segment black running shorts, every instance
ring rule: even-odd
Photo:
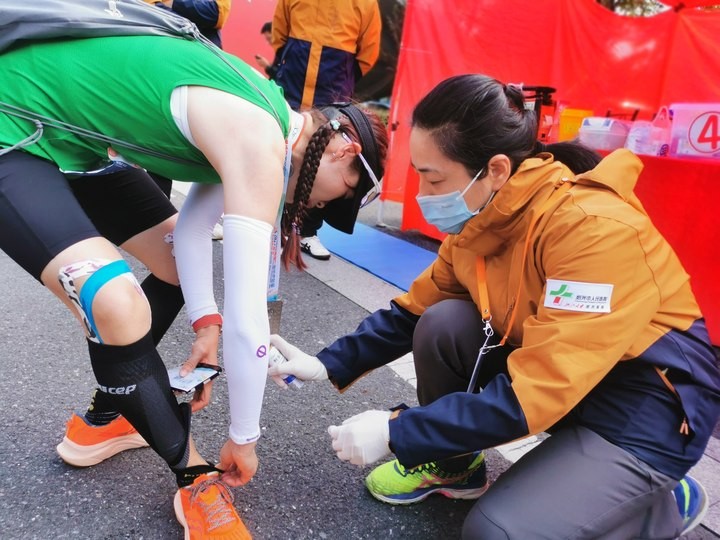
[[[0,249],[38,280],[43,270],[52,259],[65,249],[78,242],[92,237],[103,236],[116,245],[120,245],[137,234],[162,222],[176,213],[176,209],[144,170],[132,168],[101,175],[89,176],[68,180],[54,164],[21,151],[14,151],[0,157]]]

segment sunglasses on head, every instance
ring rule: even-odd
[[[357,155],[368,175],[373,183],[373,185],[369,191],[362,198],[359,208],[362,208],[366,206],[376,199],[381,194],[381,187],[380,182],[361,151]],[[350,137],[345,132],[340,132],[341,135],[346,142],[353,143]]]

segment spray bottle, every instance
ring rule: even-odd
[[[269,348],[268,358],[270,365],[277,366],[288,361],[275,347],[271,346]],[[303,382],[295,377],[294,375],[285,375],[281,377],[290,389],[296,390],[302,388]]]

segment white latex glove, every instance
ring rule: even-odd
[[[389,446],[389,423],[391,411],[368,410],[345,420],[341,426],[329,426],[328,431],[332,439],[332,447],[336,452],[338,458],[356,465],[365,465],[375,462],[391,453]]]
[[[276,348],[288,361],[279,365],[269,366],[268,373],[276,384],[283,388],[287,388],[287,384],[283,380],[283,376],[292,375],[303,381],[319,381],[328,379],[328,374],[326,368],[316,357],[308,355],[296,347],[290,344],[278,335],[274,334],[270,336],[270,344]]]

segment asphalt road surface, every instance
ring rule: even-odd
[[[59,302],[0,252],[0,275],[3,279],[0,325],[0,429],[0,539],[181,539],[182,528],[175,519],[172,504],[175,480],[161,459],[149,449],[131,450],[87,470],[74,468],[61,461],[55,451],[72,411],[84,412],[95,384],[80,327]],[[471,501],[454,501],[437,496],[410,507],[394,507],[375,500],[364,489],[363,478],[371,470],[340,462],[331,449],[326,427],[367,409],[385,408],[402,402],[416,404],[414,389],[389,368],[382,368],[361,379],[341,396],[328,382],[308,383],[299,391],[282,391],[268,380],[261,423],[263,434],[258,446],[260,469],[250,484],[234,490],[236,507],[255,539],[457,539]],[[304,350],[313,354],[340,335],[353,330],[368,312],[311,275],[295,271],[281,276],[282,313],[281,334]],[[215,461],[227,435],[228,415],[226,384],[222,376],[216,384],[211,406],[193,416],[192,431],[202,455]],[[168,367],[181,364],[190,348],[192,335],[183,311],[158,348]],[[488,452],[488,464],[491,480],[509,465],[496,451]],[[699,529],[690,539],[718,538],[707,530]],[[215,243],[215,269],[221,269],[221,244]],[[222,301],[221,280],[216,279],[218,301]],[[138,276],[145,270],[133,260]]]

